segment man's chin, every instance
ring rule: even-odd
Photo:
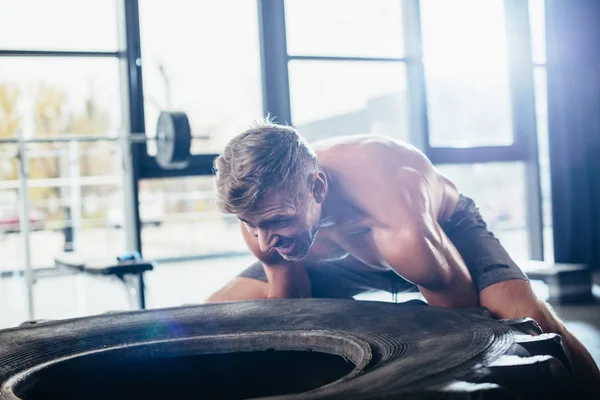
[[[304,260],[306,257],[306,255],[301,256],[291,255],[286,255],[280,254],[280,255],[283,259],[287,261],[298,262]]]
[[[279,254],[284,260],[288,261],[297,262],[302,261],[307,257],[308,253],[308,251],[303,251],[302,253],[296,254],[285,254],[279,253]]]

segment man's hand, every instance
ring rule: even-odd
[[[587,398],[594,399],[600,399],[600,372],[595,362],[585,348],[566,328],[553,312],[548,304],[538,299],[533,292],[528,282],[521,280],[511,280],[498,283],[482,290],[480,294],[480,304],[487,308],[499,319],[522,318],[527,317],[534,318],[545,332],[560,334],[570,351],[575,377]]]
[[[257,239],[251,235],[241,222],[240,226],[245,241],[252,252],[258,259],[263,264],[268,281],[268,285],[267,298],[284,298],[311,297],[311,287],[309,278],[303,263],[284,260],[276,251],[262,252]]]
[[[272,265],[263,264],[269,284],[268,295],[267,297],[271,299],[284,298],[300,298],[311,297],[311,290],[310,281],[305,267],[300,263],[288,262]]]

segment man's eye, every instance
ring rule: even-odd
[[[371,229],[369,228],[363,228],[361,229],[357,229],[347,233],[349,234],[347,235],[351,235],[356,236],[365,234],[371,231]]]
[[[270,225],[274,227],[284,227],[289,226],[292,222],[293,218],[286,218],[288,219],[276,220],[271,222]]]

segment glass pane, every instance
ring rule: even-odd
[[[8,187],[3,179],[13,179],[18,172],[16,168],[16,146],[9,144],[0,144],[0,195],[0,252],[2,256],[0,260],[0,329],[15,326],[27,319],[27,298],[25,280],[21,272],[24,264],[25,254],[23,248],[23,241],[19,233],[19,212],[20,200],[18,190]]]
[[[93,258],[116,257],[125,251],[124,231],[112,228],[118,226],[123,212],[123,191],[119,169],[120,159],[116,151],[117,143],[36,143],[27,145],[27,157],[29,161],[29,212],[32,231],[30,237],[32,249],[31,262],[35,268],[53,267],[55,257],[67,250],[73,250],[86,257]],[[6,249],[2,250],[4,269],[23,269],[23,250],[19,224],[21,204],[18,175],[18,166],[14,150],[8,150],[1,153],[11,157],[3,159],[2,178],[0,182],[0,228],[4,238],[0,246],[7,245]],[[111,150],[105,145],[113,145]]]
[[[423,41],[423,52],[426,59],[432,59],[441,60],[447,57],[451,60],[505,58],[507,53],[506,38],[504,22],[504,0],[455,0],[451,1],[441,0],[421,0],[421,17]]]
[[[529,259],[529,248],[528,231],[526,215],[525,172],[524,164],[520,162],[511,163],[495,163],[460,165],[441,165],[437,168],[445,175],[454,182],[460,192],[474,200],[480,208],[481,213],[488,226],[489,230],[495,234],[514,260]]]
[[[20,200],[18,188],[18,166],[16,157],[17,153],[17,149],[15,145],[11,144],[0,144],[0,254],[2,255],[0,263],[0,274],[10,274],[11,272],[22,268],[24,261],[23,242],[19,235],[20,205]],[[26,308],[25,301],[25,297],[12,299],[16,303],[23,303],[22,306]],[[4,289],[3,280],[0,283],[0,291]],[[4,295],[1,291],[0,296]],[[2,303],[6,306],[7,302]]]
[[[15,327],[28,319],[27,314],[27,305],[26,300],[27,296],[25,282],[25,278],[20,273],[4,271],[0,278],[0,314],[3,318],[0,318],[0,329]]]
[[[554,261],[552,209],[551,182],[548,127],[547,92],[546,67],[536,67],[534,70],[534,78],[535,100],[537,123],[537,132],[540,170],[540,179],[542,199],[543,224],[544,228],[543,234],[544,246],[544,260],[549,261]]]
[[[193,135],[209,136],[209,140],[193,141],[192,153],[212,153],[221,151],[229,139],[244,130],[253,120],[262,117],[262,101],[257,9],[256,1],[238,0],[223,2],[209,2],[178,0],[163,2],[144,0],[140,2],[140,16],[142,47],[144,62],[144,89],[147,136],[154,136],[159,112],[165,109],[174,109],[185,111],[190,119]],[[157,151],[153,142],[148,147],[150,155]]]
[[[508,68],[503,2],[499,0],[458,0],[454,1],[436,0],[421,0],[425,77],[426,81],[430,144],[434,147],[465,147],[507,145],[514,143],[511,121]]]
[[[118,59],[62,58],[3,58],[0,70],[0,137],[13,136],[19,126],[23,130],[26,137],[41,136],[70,133],[116,135],[121,127],[121,110],[119,68]]]
[[[82,275],[56,275],[57,271],[47,271],[54,267],[55,259],[66,251],[73,251],[85,259],[114,259],[126,250],[124,231],[109,225],[111,215],[123,215],[123,189],[120,177],[120,160],[116,143],[31,143],[27,145],[29,201],[30,241],[32,267],[38,271],[45,270],[43,276],[37,276],[34,285],[34,309],[36,318],[65,318],[92,314],[112,310],[130,309],[121,282],[101,278],[92,278]],[[0,266],[0,295],[2,299],[0,327],[16,326],[27,319],[25,281],[22,276],[25,265],[24,233],[21,228],[21,195],[15,144],[1,144],[0,150],[0,252],[2,259]]]
[[[204,176],[157,180],[140,181],[140,211],[143,224],[142,231],[142,242],[144,258],[157,260],[157,269],[145,275],[148,291],[147,303],[149,308],[160,307],[179,306],[183,304],[200,303],[256,260],[247,247],[241,233],[239,222],[235,216],[222,214],[216,208],[215,195],[212,176]]]
[[[239,222],[235,216],[221,214],[217,211],[212,176],[203,176],[161,180],[150,180],[140,182],[139,200],[140,204],[140,214],[143,225],[142,238],[144,257],[152,259],[164,259],[197,256],[212,256],[233,253],[249,253],[240,231]]]
[[[545,24],[545,0],[529,0],[529,11],[532,49],[532,62],[542,64],[546,62]]]
[[[0,49],[39,50],[71,50],[94,51],[114,51],[118,48],[117,37],[117,0],[111,0],[19,0],[15,1],[1,0],[0,8]]]
[[[402,6],[404,0],[285,0],[287,40],[288,54],[293,55],[340,56],[371,57],[400,57],[404,55],[403,43]]]
[[[345,62],[310,61],[291,61],[289,67],[291,106],[294,125],[305,138],[312,141],[340,135],[363,134],[369,133],[391,136],[409,142],[407,125],[408,121],[405,68],[403,63]]]

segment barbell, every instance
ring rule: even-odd
[[[27,143],[85,142],[110,141],[124,141],[130,143],[144,143],[150,141],[156,141],[157,149],[156,161],[161,168],[166,169],[182,169],[187,167],[191,154],[191,143],[193,139],[198,140],[204,140],[209,139],[209,136],[192,136],[188,117],[184,112],[172,111],[162,111],[159,116],[157,124],[155,137],[148,137],[144,134],[135,134],[115,136],[87,135],[51,135],[26,139],[21,139],[17,137],[4,138],[0,138],[0,144],[11,143],[18,143],[22,140]]]

